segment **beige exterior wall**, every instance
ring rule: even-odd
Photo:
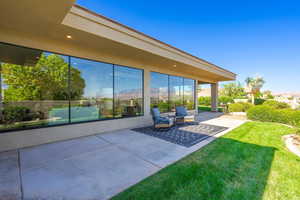
[[[145,116],[149,116],[151,115],[150,108],[150,96],[151,94],[150,95],[151,87],[151,82],[150,78],[151,80],[150,73],[151,73],[149,69],[144,69],[144,114]]]
[[[211,109],[213,112],[217,112],[218,110],[218,86],[219,88],[218,83],[214,83],[212,84],[211,85]]]
[[[146,115],[142,117],[137,117],[122,119],[109,120],[96,122],[84,123],[68,125],[53,127],[41,128],[26,130],[12,132],[2,133],[0,135],[0,152],[14,149],[32,146],[47,143],[64,140],[101,133],[122,129],[132,128],[137,127],[141,127],[151,125],[152,121],[151,117]]]

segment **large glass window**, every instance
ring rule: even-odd
[[[55,125],[125,117],[138,116],[143,114],[143,70],[120,66],[46,52],[39,50],[21,47],[0,43],[0,132],[3,131]]]
[[[1,89],[0,117],[1,117],[0,131],[18,128],[34,127],[51,125],[68,123],[69,104],[68,97],[68,57],[36,50],[4,44],[0,44]]]
[[[124,117],[128,117],[142,115],[143,111],[143,72],[142,70],[126,67],[119,66],[115,66],[114,75],[115,76],[114,83],[114,110],[116,118]]]
[[[178,106],[182,106],[183,104],[183,78],[181,77],[173,76],[169,76],[169,89],[170,107],[171,111],[175,111],[175,107]]]
[[[151,75],[151,107],[158,107],[161,112],[175,111],[176,106],[185,106],[189,110],[195,109],[195,82],[194,80],[176,76],[174,76],[152,72]]]
[[[168,80],[168,75],[164,74],[158,73],[153,72],[151,75],[151,108],[156,107],[158,107],[159,108],[161,112],[168,112],[169,110],[169,104],[168,99],[169,101]]]
[[[99,62],[92,61],[84,59],[76,58],[71,57],[71,63],[70,67],[71,77],[70,83],[71,89],[70,88],[71,108],[71,122],[98,120],[98,119],[113,118],[113,65]]]
[[[183,86],[184,92],[184,105],[187,109],[191,110],[195,108],[195,104],[194,106],[195,100],[195,81],[191,79],[184,78],[184,88]]]

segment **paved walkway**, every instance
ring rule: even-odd
[[[170,143],[160,139],[142,134],[129,130],[118,131],[49,144],[7,152],[0,153],[0,200],[5,199],[12,200],[16,199],[33,200],[37,199],[50,200],[94,200],[108,199],[134,184],[155,173],[164,167],[199,149],[216,138],[209,138],[189,148]],[[229,127],[230,129],[218,134],[217,137],[244,123],[244,120],[233,119],[229,117],[223,116],[219,113],[204,112],[198,116],[198,120],[205,123]]]

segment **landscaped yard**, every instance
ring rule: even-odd
[[[255,200],[273,200],[277,199],[288,200],[300,200],[300,158],[294,155],[287,150],[283,144],[281,137],[294,131],[290,128],[279,124],[256,122],[249,122],[234,130],[203,148],[178,162],[162,170],[158,173],[150,177],[113,198],[114,199],[146,200],[150,199],[157,200],[166,199],[189,200]]]

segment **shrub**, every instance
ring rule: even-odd
[[[202,96],[198,98],[198,104],[201,105],[210,106],[211,104],[211,97],[207,96]],[[233,98],[232,98],[228,96],[220,96],[218,99],[218,101],[219,105],[224,104],[232,103],[234,102]]]
[[[300,128],[297,128],[296,130],[296,134],[300,136]]]
[[[254,101],[254,105],[261,105],[267,100],[259,98],[255,98]]]
[[[29,121],[33,119],[34,117],[35,116],[31,113],[29,108],[21,106],[7,106],[9,107],[5,107],[2,112],[3,112],[3,122],[7,124],[22,121]]]
[[[298,110],[286,109],[289,110],[290,114],[290,123],[289,123],[290,125],[300,127],[300,111]]]
[[[199,112],[202,111],[211,111],[211,106],[202,106],[204,105],[200,106],[202,105],[198,106],[198,110]],[[224,108],[218,107],[218,112],[224,112]]]
[[[259,121],[268,122],[274,122],[288,124],[294,126],[300,126],[300,111],[298,111],[290,109],[276,109],[270,106],[266,105],[258,105],[260,106],[255,106],[251,108],[247,111],[247,115],[248,119]]]
[[[253,107],[253,105],[249,103],[239,102],[237,103],[229,104],[228,110],[230,111],[228,112],[245,112],[252,107]]]
[[[260,106],[255,106],[250,109],[247,111],[247,115],[248,119],[254,120],[257,121],[272,121],[272,118],[274,109],[268,106],[264,106],[262,105]]]
[[[233,98],[228,96],[220,96],[218,99],[219,105],[223,104],[224,105],[228,105],[226,104],[233,103],[234,102]]]
[[[279,102],[275,100],[269,100],[265,101],[263,105],[266,105],[276,109],[286,109],[291,107],[286,103],[282,102]]]
[[[211,97],[207,96],[202,96],[198,98],[198,103],[199,105],[203,105],[207,106],[211,105]]]

